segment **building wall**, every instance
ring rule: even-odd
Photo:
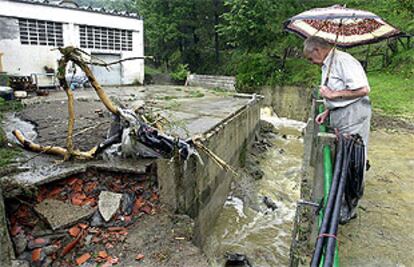
[[[21,45],[20,41],[19,32],[18,19],[10,18],[0,17],[1,32],[0,39],[0,51],[4,53],[3,58],[3,66],[5,71],[11,74],[22,75],[28,75],[35,72],[43,72],[43,66],[49,66],[55,69],[57,68],[57,60],[59,55],[59,51],[51,51],[52,47],[46,46],[35,46]],[[3,30],[5,25],[7,25],[7,34]]]
[[[59,51],[51,51],[54,47],[49,46],[31,45],[22,45],[20,41],[18,18],[33,19],[45,21],[51,21],[63,23],[63,30],[64,46],[70,46],[80,47],[80,38],[79,25],[85,25],[112,28],[133,31],[133,51],[127,51],[92,49],[82,49],[89,53],[100,54],[113,54],[120,55],[121,58],[144,56],[143,25],[143,21],[139,19],[131,17],[125,17],[73,9],[69,9],[57,7],[7,1],[2,0],[0,3],[0,52],[4,52],[3,61],[4,70],[10,74],[23,75],[29,75],[32,73],[44,72],[43,67],[46,66],[57,69],[57,61],[60,57]],[[136,81],[142,83],[144,79],[144,60],[135,60],[121,63],[121,67],[122,73],[121,78],[122,84],[130,84]]]

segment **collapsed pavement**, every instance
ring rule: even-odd
[[[143,263],[147,266],[174,266],[174,262],[189,262],[193,259],[200,263],[205,262],[199,250],[191,246],[191,241],[201,246],[212,220],[206,222],[205,217],[214,218],[219,212],[226,197],[232,175],[221,169],[205,155],[201,154],[204,166],[195,161],[189,161],[185,167],[182,163],[171,163],[167,160],[147,161],[140,161],[124,159],[115,162],[97,161],[56,163],[53,157],[25,152],[26,158],[36,157],[23,164],[32,171],[11,175],[13,180],[40,186],[60,181],[91,170],[131,173],[144,173],[149,169],[155,170],[158,184],[158,192],[160,199],[160,213],[150,214],[140,211],[145,215],[132,226],[138,226],[157,217],[156,222],[164,221],[163,228],[174,228],[176,217],[175,212],[191,215],[188,217],[178,217],[185,229],[193,229],[180,236],[171,236],[168,242],[172,242],[178,250],[167,250],[157,256],[150,250],[145,253],[133,252],[139,259],[144,255]],[[184,138],[204,133],[207,137],[207,146],[229,163],[237,166],[239,159],[239,153],[253,135],[259,118],[259,106],[256,101],[251,102],[251,98],[235,97],[231,94],[204,90],[200,88],[172,87],[132,88],[115,88],[107,90],[111,94],[117,94],[119,98],[127,99],[127,105],[145,102],[150,104],[152,108],[179,123],[169,130]],[[27,120],[36,122],[38,133],[37,142],[45,141],[49,138],[48,131],[56,132],[56,143],[64,143],[65,129],[49,122],[65,121],[64,95],[59,92],[53,97],[29,99],[29,104],[22,113]],[[80,128],[75,128],[75,133],[80,132],[77,145],[87,147],[105,136],[105,127],[88,132],[91,121],[110,120],[106,113],[95,112],[101,104],[91,93],[86,90],[79,92],[79,97],[76,101],[77,108],[83,104],[98,105],[95,109],[89,109],[89,117]],[[85,260],[90,263],[96,261],[97,257],[92,253],[100,251],[86,251],[81,255],[75,250],[65,258],[75,265],[77,258],[82,257],[79,261]],[[89,225],[87,229],[91,229],[93,215],[80,223]],[[124,263],[130,259],[114,254],[107,254],[112,258],[116,257]],[[185,255],[185,251],[192,253],[185,259],[178,257],[175,253]],[[151,245],[139,243],[143,252]],[[135,235],[126,237],[126,242],[133,240]],[[52,107],[63,111],[47,112]],[[135,239],[130,245],[135,246],[139,240]],[[132,258],[133,264],[140,263]],[[82,196],[78,201],[85,201]],[[166,231],[155,227],[160,232]],[[148,239],[148,231],[144,231]],[[76,228],[83,228],[75,224]]]

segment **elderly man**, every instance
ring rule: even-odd
[[[363,140],[367,151],[371,114],[371,106],[368,96],[370,89],[366,75],[363,68],[359,62],[349,54],[335,49],[323,39],[318,37],[311,37],[305,40],[304,47],[304,54],[306,58],[314,64],[321,66],[322,70],[322,84],[319,91],[324,100],[326,110],[317,116],[315,120],[319,124],[323,123],[330,115],[330,124],[332,128],[336,129],[342,134],[359,134]],[[341,222],[344,223],[356,215],[356,209],[342,211],[347,208],[343,206],[341,213]]]

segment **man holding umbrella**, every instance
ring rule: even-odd
[[[304,45],[304,56],[313,63],[322,67],[322,79],[319,91],[324,100],[326,110],[315,118],[316,122],[320,124],[330,118],[330,125],[342,135],[360,135],[365,145],[365,156],[368,142],[371,114],[371,106],[368,96],[370,89],[366,75],[360,63],[349,54],[335,49],[338,47],[347,48],[379,42],[379,41],[401,35],[400,31],[387,23],[374,13],[367,11],[350,9],[339,5],[330,7],[312,9],[301,13],[287,20],[284,25],[286,30],[297,34],[306,39]],[[355,216],[355,205],[348,206],[342,205],[340,222],[345,223]]]
[[[305,57],[322,68],[322,81],[319,91],[324,100],[326,110],[315,118],[316,122],[322,124],[329,116],[331,126],[335,129],[339,136],[338,149],[335,160],[335,169],[331,177],[329,146],[324,149],[324,159],[327,163],[324,178],[324,202],[326,206],[322,210],[322,219],[318,221],[319,233],[316,241],[311,263],[311,267],[326,266],[338,266],[338,222],[345,223],[356,216],[356,208],[363,193],[367,148],[371,114],[371,108],[368,96],[370,89],[365,73],[360,63],[349,54],[336,49],[337,47],[346,48],[374,43],[404,34],[371,12],[346,8],[345,6],[336,5],[328,8],[315,8],[301,13],[287,20],[284,24],[286,30],[297,34],[306,39],[304,45],[304,53]]]
[[[369,84],[364,70],[359,61],[347,53],[340,51],[333,47],[323,39],[319,37],[312,36],[305,40],[304,45],[304,54],[306,58],[314,64],[321,66],[322,70],[322,84],[319,90],[320,94],[324,99],[326,110],[317,116],[315,120],[319,124],[323,123],[330,116],[330,126],[342,134],[357,134],[361,136],[365,146],[367,148],[370,127],[371,111],[370,101],[368,97],[370,90]],[[341,207],[340,223],[345,223],[356,216],[356,209],[349,210],[350,208],[347,204]]]
[[[353,57],[349,54],[338,50],[334,48],[322,38],[313,36],[305,40],[304,47],[304,56],[313,63],[322,67],[322,84],[320,88],[320,94],[324,99],[325,105],[327,109],[316,117],[316,122],[319,124],[323,123],[330,114],[331,124],[332,128],[338,129],[340,133],[351,134],[358,134],[363,138],[365,145],[367,145],[370,126],[371,110],[370,102],[368,96],[370,89],[365,72],[361,64]]]

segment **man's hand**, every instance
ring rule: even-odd
[[[331,100],[337,97],[337,91],[332,90],[326,86],[321,86],[319,91],[321,96],[327,99],[329,99]]]
[[[329,116],[329,109],[326,110],[318,115],[317,116],[315,119],[315,122],[320,125],[321,124],[325,122],[327,117]]]

